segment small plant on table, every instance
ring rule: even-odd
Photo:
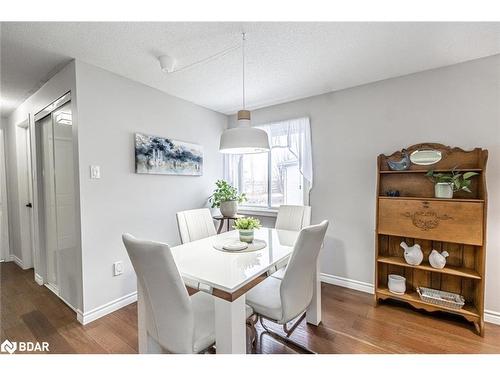
[[[261,228],[261,224],[259,220],[255,218],[251,217],[243,217],[245,218],[240,218],[235,221],[233,228],[238,230],[239,232],[240,241],[250,243],[252,243],[254,238],[254,230]]]

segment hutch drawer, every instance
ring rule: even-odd
[[[461,201],[448,201],[432,199],[426,200],[425,198],[419,199],[389,198],[380,197],[378,212],[378,233],[430,240],[450,242],[482,246],[483,240],[483,202]]]

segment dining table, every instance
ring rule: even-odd
[[[226,243],[239,241],[239,234],[236,230],[225,232],[170,248],[180,273],[186,284],[191,286],[196,285],[199,292],[211,294],[214,298],[215,318],[215,329],[216,353],[235,354],[246,354],[246,312],[245,293],[277,270],[277,264],[281,265],[290,257],[299,232],[269,228],[255,229],[254,241],[261,243],[263,248],[258,250],[248,249],[237,251],[225,251],[222,246]],[[309,324],[318,325],[321,321],[321,299],[318,263],[314,279],[313,296],[312,301],[306,312],[306,319]],[[147,352],[147,337],[145,317],[145,307],[141,288],[138,288],[138,313],[139,353]]]

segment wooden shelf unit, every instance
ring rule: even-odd
[[[429,143],[414,145],[406,149],[409,153],[421,149],[432,149],[441,151],[443,158],[437,163],[430,166],[413,165],[406,171],[390,171],[386,160],[400,160],[403,156],[400,151],[387,155],[379,155],[377,162],[378,173],[377,186],[376,228],[375,295],[376,301],[391,299],[405,302],[416,308],[431,312],[442,311],[460,315],[474,324],[478,334],[484,335],[484,284],[486,244],[486,222],[487,196],[485,172],[488,154],[487,150],[477,148],[471,151],[448,147],[440,144]],[[433,183],[424,174],[430,169],[442,172],[448,172],[454,169],[461,172],[474,171],[480,175],[473,177],[470,195],[464,192],[456,193],[453,199],[444,199],[434,198]],[[463,295],[467,304],[459,311],[422,301],[416,292],[418,286],[442,290]],[[418,267],[406,264],[400,244],[403,240],[410,246],[418,242],[424,253],[424,260]],[[397,274],[405,277],[407,292],[403,295],[397,295],[390,292],[387,287],[387,278],[389,274]],[[432,249],[449,252],[446,266],[442,269],[434,269],[428,262],[428,257]],[[389,197],[384,194],[390,190],[400,190],[401,197]]]

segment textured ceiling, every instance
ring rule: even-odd
[[[233,113],[241,107],[241,51],[235,51],[216,60],[170,75],[163,73],[159,68],[157,56],[167,54],[177,58],[179,66],[190,64],[240,42],[241,30],[247,31],[247,107],[255,108],[394,77],[500,53],[500,23],[123,23],[46,23],[20,22],[16,23],[2,23],[1,36],[1,92],[3,115],[7,114],[35,90],[56,70],[73,58],[95,65],[176,96],[223,113]]]

